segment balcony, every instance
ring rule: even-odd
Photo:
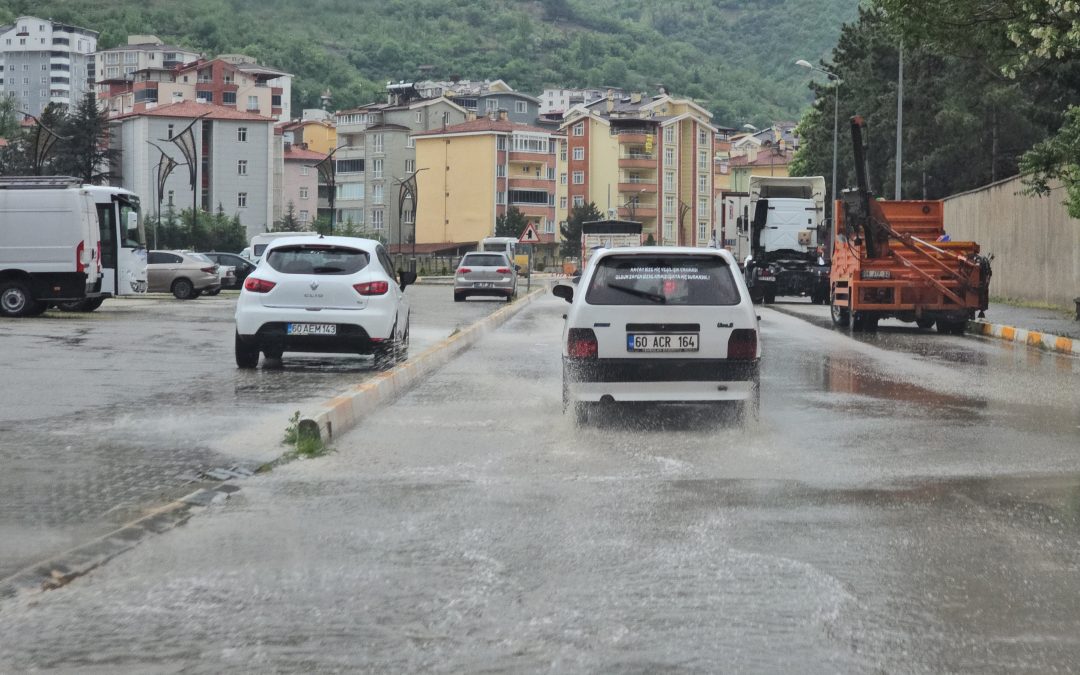
[[[657,158],[655,154],[642,152],[628,152],[621,155],[618,162],[619,169],[656,169],[657,165]]]
[[[628,195],[639,194],[643,193],[648,194],[655,194],[657,191],[657,184],[655,180],[651,181],[631,181],[627,182],[619,182],[618,187],[619,193],[624,193]]]
[[[508,181],[511,189],[528,189],[546,191],[552,191],[554,188],[554,180],[530,177],[511,176]]]
[[[637,129],[612,129],[611,134],[617,137],[619,145],[629,144],[644,145],[651,140],[655,143],[655,135],[645,130]]]

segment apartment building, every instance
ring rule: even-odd
[[[546,88],[541,94],[539,99],[539,114],[545,116],[556,114],[565,114],[573,107],[590,103],[606,97],[609,91],[615,96],[620,98],[626,95],[623,89],[615,88]]]
[[[415,133],[419,208],[417,218],[417,244],[474,243],[495,233],[496,219],[512,207],[517,208],[536,229],[544,244],[554,244],[558,237],[556,226],[557,133],[551,130],[511,121],[506,111],[475,119],[443,129]]]
[[[409,243],[415,235],[415,205],[411,199],[402,199],[401,183],[417,172],[416,154],[411,133],[441,128],[464,122],[467,114],[465,109],[445,97],[422,99],[412,84],[388,85],[388,97],[386,103],[375,103],[336,113],[335,119],[338,147],[335,156],[335,208],[338,222],[350,222],[391,244]]]
[[[94,56],[99,32],[50,20],[29,16],[21,16],[11,25],[0,25],[0,95],[15,99],[15,109],[37,116],[52,102],[75,108],[87,93],[94,90]]]
[[[145,83],[151,78],[140,78],[141,84],[135,88],[136,73],[150,71],[168,73],[185,64],[201,59],[201,53],[192,50],[165,44],[161,39],[153,35],[129,35],[127,44],[96,52],[94,56],[96,71],[97,91],[99,98],[108,100],[110,96],[126,93],[134,99],[126,106],[115,104],[117,113],[135,111],[134,103],[145,104],[149,91],[153,90],[156,104],[156,87]]]
[[[286,142],[284,146],[281,198],[281,213],[287,213],[291,203],[296,218],[302,229],[312,228],[319,214],[319,172],[314,166],[326,158],[327,154],[318,152]]]
[[[180,164],[186,162],[181,151],[171,140],[194,122],[192,130],[198,155],[195,192],[191,190],[188,166],[177,166],[166,181],[162,208],[171,203],[177,211],[191,209],[194,204],[204,211],[216,211],[219,206],[229,215],[238,214],[248,236],[267,231],[272,222],[273,206],[274,136],[273,119],[223,106],[186,101],[117,117],[112,122],[111,147],[119,151],[117,163],[113,168],[115,181],[121,186],[138,194],[150,213],[155,213],[157,205],[157,166],[161,155],[155,144]]]
[[[119,58],[143,58],[149,65],[127,72],[126,68],[118,77],[105,79],[99,82],[98,97],[107,100],[110,117],[152,110],[159,106],[189,101],[211,104],[281,120],[290,119],[291,75],[279,70],[260,65],[249,57],[238,55],[225,55],[209,60],[201,58],[181,63],[191,53],[187,52],[149,50],[145,53],[130,48],[119,51],[105,51],[100,56],[106,60],[105,73],[112,72],[107,62]]]
[[[640,221],[643,226],[643,239],[666,245],[708,246],[714,238],[713,189],[713,145],[716,128],[710,124],[711,113],[691,100],[675,98],[665,92],[651,98],[637,93],[618,98],[613,92],[592,103],[574,108],[566,116],[561,128],[565,136],[560,149],[559,182],[565,185],[565,205],[560,195],[559,211],[561,221],[567,219],[573,206],[593,203],[610,217]]]

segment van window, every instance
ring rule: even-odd
[[[715,256],[626,256],[612,255],[599,259],[584,300],[593,305],[735,305],[740,303],[740,292],[730,268],[722,258]]]

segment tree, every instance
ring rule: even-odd
[[[290,200],[287,205],[285,214],[279,221],[275,222],[272,231],[277,232],[286,232],[297,231],[301,229],[301,224],[296,215],[294,202]]]
[[[58,145],[56,168],[61,173],[78,177],[86,184],[102,184],[107,182],[111,175],[110,167],[118,153],[109,147],[109,126],[107,116],[99,109],[95,92],[88,92],[73,113],[64,117],[58,132],[63,138]]]
[[[563,240],[560,246],[560,252],[563,257],[572,258],[580,258],[581,252],[582,223],[591,221],[602,220],[602,215],[594,203],[590,202],[587,204],[573,207],[567,222],[559,227]]]
[[[528,222],[523,213],[512,205],[505,214],[498,215],[496,219],[495,236],[504,237],[512,237],[519,238],[527,226]]]

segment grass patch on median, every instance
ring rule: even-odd
[[[283,443],[292,446],[292,450],[287,453],[284,459],[289,460],[298,457],[310,458],[317,457],[327,454],[330,450],[323,442],[317,431],[313,432],[305,430],[299,426],[300,412],[296,411],[290,418],[289,423],[285,428]]]
[[[991,296],[990,301],[995,303],[999,303],[1021,308],[1045,310],[1053,311],[1065,315],[1065,318],[1071,318],[1075,313],[1073,309],[1060,305],[1038,301],[1032,301],[1005,297]]]

